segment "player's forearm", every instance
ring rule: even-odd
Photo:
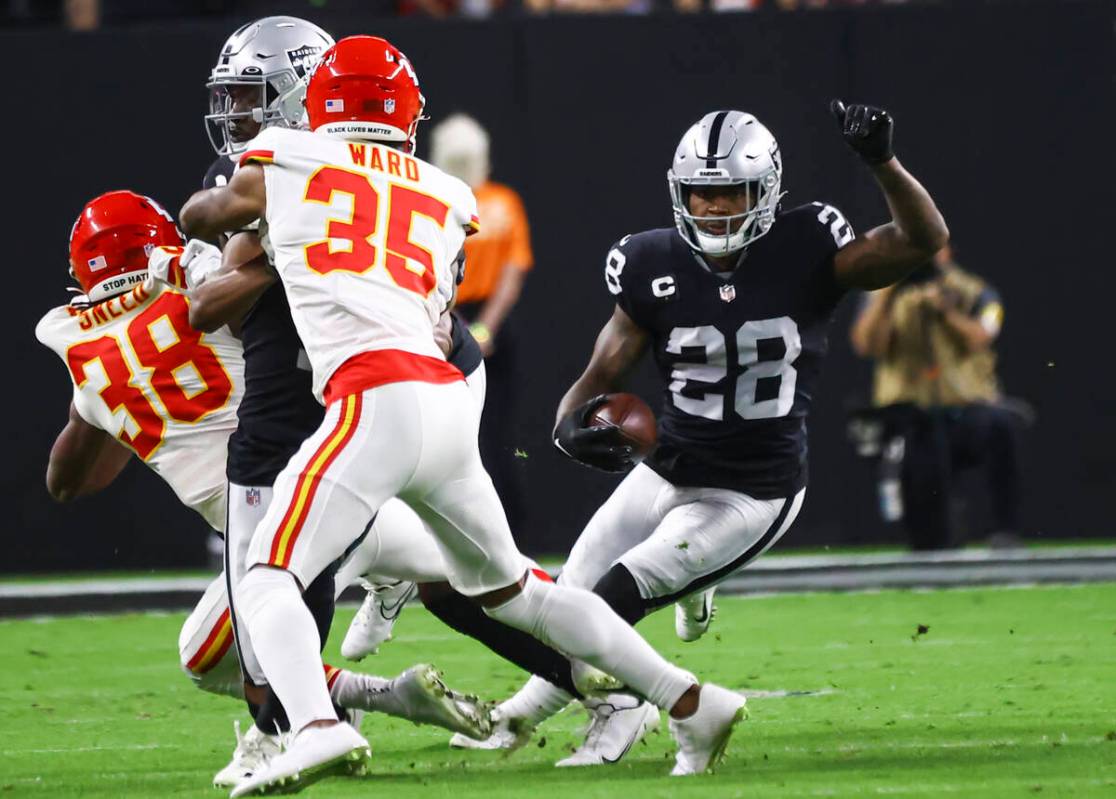
[[[492,336],[495,336],[520,298],[526,274],[523,270],[513,265],[506,265],[495,288],[495,289],[477,317],[476,322],[482,324]]]
[[[572,411],[600,394],[607,394],[621,387],[619,380],[596,371],[587,370],[571,387],[563,397],[559,404],[556,417],[556,424]]]
[[[872,172],[883,193],[892,216],[892,224],[900,235],[904,250],[900,255],[914,266],[928,259],[949,242],[949,232],[944,219],[929,193],[901,164],[896,157],[872,168]]]
[[[242,318],[276,278],[265,262],[246,264],[236,270],[211,277],[193,291],[189,311],[189,320],[191,327],[204,332],[213,332],[223,325]]]
[[[196,192],[183,207],[179,216],[180,224],[189,237],[215,241],[220,234],[243,229],[258,219],[263,218],[266,210],[266,197],[262,168],[251,164],[236,172],[228,185]]]
[[[46,472],[46,485],[49,493],[57,502],[65,502],[97,492],[111,483],[127,463],[131,453],[113,440],[105,433],[79,419],[75,421],[76,412],[71,409],[71,420],[59,435],[52,448]]]
[[[179,216],[179,221],[187,237],[213,241],[221,234],[237,229],[235,225],[225,226],[222,222],[221,204],[218,197],[223,188],[215,188],[200,191],[191,196],[181,210]]]

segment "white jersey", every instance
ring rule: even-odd
[[[316,133],[272,127],[264,130],[248,147],[240,162],[264,164],[267,208],[260,235],[284,285],[294,321],[314,371],[313,391],[321,402],[328,381],[340,365],[357,354],[383,350],[396,350],[445,361],[434,340],[433,328],[454,293],[456,265],[467,232],[479,229],[475,198],[467,185],[425,162],[384,145],[344,140]]]
[[[62,306],[49,311],[36,326],[36,337],[63,359],[74,385],[73,404],[84,421],[116,437],[165,480],[183,503],[198,512],[216,529],[224,531],[227,440],[237,424],[237,411],[244,389],[244,365],[241,344],[224,328],[212,334],[201,333],[188,326],[189,299],[177,290],[149,278],[130,291],[84,309]]]

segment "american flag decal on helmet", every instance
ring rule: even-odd
[[[343,99],[327,99],[325,102],[325,111],[328,113],[339,113],[344,112],[344,103]]]
[[[102,255],[99,255],[88,260],[87,264],[90,271],[95,272],[108,267],[106,258]]]

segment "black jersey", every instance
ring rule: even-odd
[[[270,486],[301,444],[319,427],[325,411],[313,396],[311,368],[292,319],[282,283],[277,282],[268,288],[241,321],[241,334],[245,364],[245,390],[238,412],[238,425],[228,443],[227,475],[230,482],[246,486]],[[449,360],[467,376],[481,363],[479,347],[464,324],[455,319],[452,336],[453,348]],[[226,157],[220,157],[208,171],[204,182],[205,188],[226,185],[236,165]]]
[[[834,309],[845,291],[835,281],[832,255],[854,236],[843,216],[831,206],[815,203],[779,213],[770,231],[749,246],[745,257],[733,273],[718,276],[688,246],[674,228],[652,230],[626,237],[611,248],[606,263],[606,283],[622,310],[651,334],[654,358],[665,385],[664,405],[659,418],[659,445],[646,462],[648,466],[675,485],[729,488],[763,499],[786,497],[806,486],[807,439],[805,423],[816,385]]]

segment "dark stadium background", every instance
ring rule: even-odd
[[[671,223],[665,174],[675,142],[688,124],[710,109],[736,106],[753,112],[775,133],[784,152],[787,203],[828,200],[861,229],[886,221],[885,209],[871,179],[836,134],[825,104],[835,96],[887,106],[897,119],[896,152],[936,197],[950,224],[959,260],[1001,288],[1008,314],[999,352],[1007,391],[1034,404],[1040,421],[1024,438],[1027,537],[1077,537],[1111,534],[1116,475],[1113,358],[1107,348],[1116,291],[1114,175],[1113,4],[1105,1],[1051,0],[783,14],[517,19],[484,22],[335,18],[301,3],[254,7],[241,18],[217,17],[194,23],[168,20],[77,35],[49,28],[0,31],[9,84],[3,139],[6,379],[2,390],[7,452],[0,465],[6,522],[0,572],[194,566],[203,563],[205,524],[137,463],[104,495],[62,507],[51,502],[42,483],[49,447],[65,419],[70,386],[59,360],[34,340],[34,322],[51,306],[66,301],[66,243],[71,223],[84,202],[104,190],[132,187],[176,210],[200,181],[213,156],[204,134],[205,80],[220,45],[235,25],[261,13],[300,12],[338,35],[373,32],[395,41],[415,63],[434,121],[462,109],[481,119],[492,132],[496,178],[522,190],[531,217],[537,262],[514,318],[531,365],[523,377],[522,459],[529,486],[530,525],[516,534],[529,552],[563,552],[616,481],[563,461],[548,443],[554,407],[581,367],[611,304],[601,276],[604,252],[623,233]],[[845,337],[853,303],[846,301],[833,328],[832,351],[811,421],[812,480],[804,512],[781,546],[902,540],[877,520],[873,479],[844,438],[844,408],[867,397],[869,368],[852,356]]]

